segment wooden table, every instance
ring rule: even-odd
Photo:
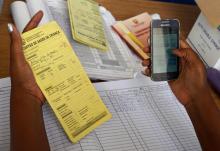
[[[177,4],[161,2],[141,0],[97,0],[98,2],[112,12],[113,16],[115,16],[117,20],[121,20],[126,19],[146,11],[147,12],[151,14],[154,13],[158,13],[160,14],[162,18],[176,18],[180,20],[181,26],[181,37],[187,37],[187,36],[193,25],[200,11],[198,7],[189,5]],[[0,17],[0,78],[6,77],[9,76],[8,68],[9,66],[9,47],[10,43],[9,36],[7,29],[7,23],[12,21],[10,14],[9,4],[14,0],[4,0],[3,8],[2,9],[2,13]],[[220,100],[218,96],[213,93],[215,95],[216,101],[220,108]]]

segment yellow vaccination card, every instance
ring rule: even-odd
[[[55,114],[69,138],[73,143],[77,142],[82,138],[93,130],[100,125],[111,118],[111,114],[110,113],[104,104],[90,81],[80,62],[75,54],[72,49],[64,33],[56,22],[53,21],[47,24],[22,34],[23,46],[25,57],[27,61],[31,67],[38,85],[42,91]]]
[[[98,3],[97,3],[93,0],[68,0],[68,6],[70,19],[72,35],[75,40],[79,42],[87,45],[93,47],[103,50],[107,50],[108,48],[108,44],[106,39],[105,34],[102,17],[100,15]]]

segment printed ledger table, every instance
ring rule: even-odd
[[[147,12],[151,14],[156,13],[160,14],[161,18],[176,18],[180,20],[181,26],[181,36],[182,38],[186,38],[192,27],[200,11],[198,7],[189,5],[177,4],[162,2],[139,0],[97,0],[100,4],[101,5],[105,7],[110,11],[111,11],[114,17],[118,20],[123,20],[131,17],[146,11]],[[0,15],[0,78],[6,77],[9,76],[9,50],[10,44],[9,35],[7,29],[7,23],[13,22],[12,21],[12,20],[10,12],[10,3],[14,0],[4,0],[3,9],[2,7],[2,12]],[[216,96],[215,95],[217,103],[220,109],[220,99]]]

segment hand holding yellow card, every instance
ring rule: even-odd
[[[33,71],[36,80],[39,86],[53,110],[55,114],[71,141],[75,143],[93,130],[98,126],[111,118],[111,115],[99,96],[89,79],[84,70],[77,57],[74,53],[64,33],[55,21],[25,33],[22,35],[23,43],[23,48],[26,59],[30,65]]]

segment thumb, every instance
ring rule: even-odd
[[[173,50],[173,54],[174,54],[179,57],[181,58],[185,58],[186,59],[188,55],[188,49],[187,48],[184,48],[180,49],[175,49]]]
[[[184,48],[180,49],[177,49],[173,50],[173,54],[174,54],[180,58],[179,61],[180,62],[179,67],[181,74],[185,69],[186,63],[188,62],[189,58],[188,52],[189,52],[187,48],[183,49]]]
[[[10,52],[11,62],[14,63],[19,63],[17,64],[25,63],[25,59],[22,48],[22,41],[21,36],[16,27],[12,24],[8,24],[8,28],[10,35],[11,41]]]
[[[191,53],[188,51],[190,51],[190,47],[187,42],[186,44],[186,41],[180,40],[180,49],[176,49],[173,51],[173,55],[174,54],[179,57],[182,58],[188,59],[187,58],[190,56],[187,54]]]

